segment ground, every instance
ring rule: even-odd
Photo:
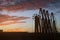
[[[0,40],[59,40],[60,36],[60,33],[49,33],[45,34],[41,33],[19,33],[21,32],[14,33],[16,32],[12,33],[10,33],[4,32],[6,33],[1,32],[0,35]]]

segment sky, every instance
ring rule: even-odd
[[[60,33],[60,17],[59,19],[60,13],[60,0],[0,0],[0,30],[3,30],[3,32],[34,32],[34,24],[33,15],[37,13],[39,13],[39,8],[42,8],[48,10],[50,14],[51,12],[55,13],[56,20],[57,24],[57,29]]]

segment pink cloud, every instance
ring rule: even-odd
[[[2,9],[5,9],[10,11],[13,10],[18,10],[31,9],[37,9],[38,8],[47,6],[47,5],[49,2],[53,2],[55,0],[31,0],[30,2],[27,0],[25,2],[13,5],[9,5],[8,3],[7,7],[5,4],[5,6],[1,6],[0,4],[0,8]],[[16,0],[14,0],[14,1],[15,1]],[[19,0],[17,0],[17,1],[18,1]],[[23,0],[23,1],[24,1],[25,0]],[[17,2],[16,1],[16,3],[17,3]]]
[[[27,17],[21,16],[22,17],[12,16],[0,14],[0,26],[13,24],[18,23],[27,23],[25,21],[21,21],[24,20],[29,19],[31,17]]]

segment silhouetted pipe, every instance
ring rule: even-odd
[[[35,33],[37,33],[41,32],[40,20],[39,15],[36,14],[35,19]]]
[[[38,20],[37,22],[38,18],[37,14],[36,13],[35,20],[35,33],[38,33]]]
[[[44,14],[42,8],[40,8],[41,18],[41,32],[44,33]]]
[[[52,21],[54,30],[53,31],[53,32],[57,32],[56,25],[55,21],[53,12],[51,12]]]
[[[38,15],[39,20],[38,21],[38,26],[40,34],[41,32],[41,23],[40,25],[41,21],[40,23],[41,18],[40,20],[40,15]]]
[[[46,34],[47,32],[47,18],[45,9],[43,9],[44,19],[44,30]]]
[[[47,17],[47,24],[48,34],[50,32],[51,33],[52,32],[51,23],[49,16],[48,10],[46,11]]]

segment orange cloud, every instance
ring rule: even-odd
[[[31,17],[27,17],[21,16],[22,17],[12,16],[0,14],[0,26],[12,24],[19,23],[27,23],[25,21],[21,21],[24,20],[29,19]]]
[[[2,31],[4,32],[27,32],[27,30],[25,29],[16,28],[14,29],[8,29]]]
[[[21,23],[27,23],[24,21],[19,22],[17,21],[12,21],[14,22],[2,23],[1,22],[0,26],[4,26],[12,24]]]

